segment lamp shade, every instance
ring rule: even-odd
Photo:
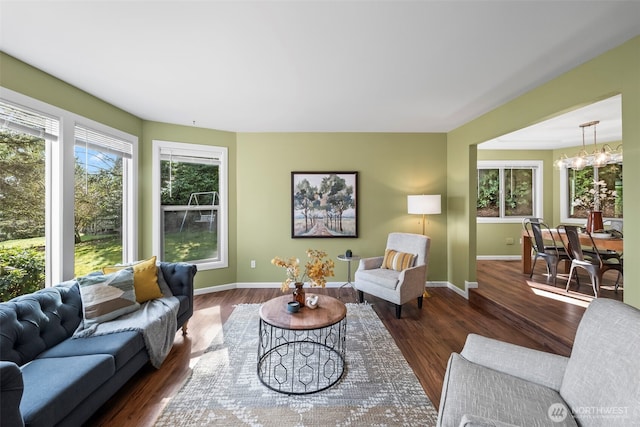
[[[441,214],[441,195],[409,195],[407,199],[408,211],[409,214]]]

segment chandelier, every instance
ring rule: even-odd
[[[570,158],[564,153],[554,162],[554,166],[558,169],[565,167],[569,167],[575,170],[583,170],[586,166],[602,167],[610,163],[615,163],[622,160],[622,145],[617,146],[613,151],[608,144],[604,144],[601,149],[597,147],[597,140],[596,127],[601,122],[597,120],[578,125],[582,130],[582,148],[574,157]],[[593,126],[593,144],[594,148],[591,154],[587,153],[585,142],[585,129]]]

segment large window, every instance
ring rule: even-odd
[[[623,167],[622,163],[615,163],[600,167],[588,166],[580,170],[569,167],[563,167],[560,172],[561,180],[561,221],[575,222],[587,218],[589,210],[602,210],[603,217],[611,219],[618,218],[623,218],[623,184],[622,175]]]
[[[540,217],[542,212],[542,163],[535,161],[511,161],[507,162],[499,161],[479,161],[477,172],[477,209],[476,214],[479,222],[519,222],[525,217]]]
[[[106,264],[131,261],[137,257],[137,241],[133,226],[136,222],[136,171],[134,158],[137,154],[137,137],[128,134],[4,88],[0,88],[0,264],[0,286],[11,282],[13,296],[34,290],[26,286],[14,287],[17,276],[38,282],[38,287],[51,285],[97,269]],[[34,264],[38,266],[39,274],[32,274]]]
[[[0,301],[5,301],[21,294],[32,292],[45,286],[46,220],[47,159],[48,146],[59,139],[59,121],[55,118],[0,100]]]
[[[154,221],[155,250],[161,260],[171,262],[186,261],[198,264],[200,269],[228,267],[227,248],[227,148],[165,141],[153,141],[154,204],[155,208]]]
[[[74,222],[75,256],[75,275],[80,276],[96,270],[105,265],[118,263],[127,258],[124,228],[127,224],[126,218],[127,206],[127,170],[131,168],[132,145],[125,140],[77,124],[74,131],[75,139],[74,155],[75,159],[74,176],[75,181],[74,202],[75,211]]]

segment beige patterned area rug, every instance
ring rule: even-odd
[[[329,389],[309,395],[286,395],[267,389],[257,377],[258,317],[259,304],[237,305],[224,327],[222,333],[217,336],[194,368],[191,377],[165,408],[155,425],[160,427],[197,426],[434,426],[438,414],[393,339],[371,307],[365,304],[347,304],[346,366],[344,375],[339,382]]]

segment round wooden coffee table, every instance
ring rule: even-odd
[[[309,394],[327,389],[339,381],[344,372],[346,341],[346,306],[338,299],[324,295],[319,295],[318,306],[315,310],[304,306],[296,313],[288,313],[286,304],[293,299],[291,295],[285,295],[268,301],[261,306],[260,312],[257,372],[259,378],[264,385],[275,391],[287,394]]]

